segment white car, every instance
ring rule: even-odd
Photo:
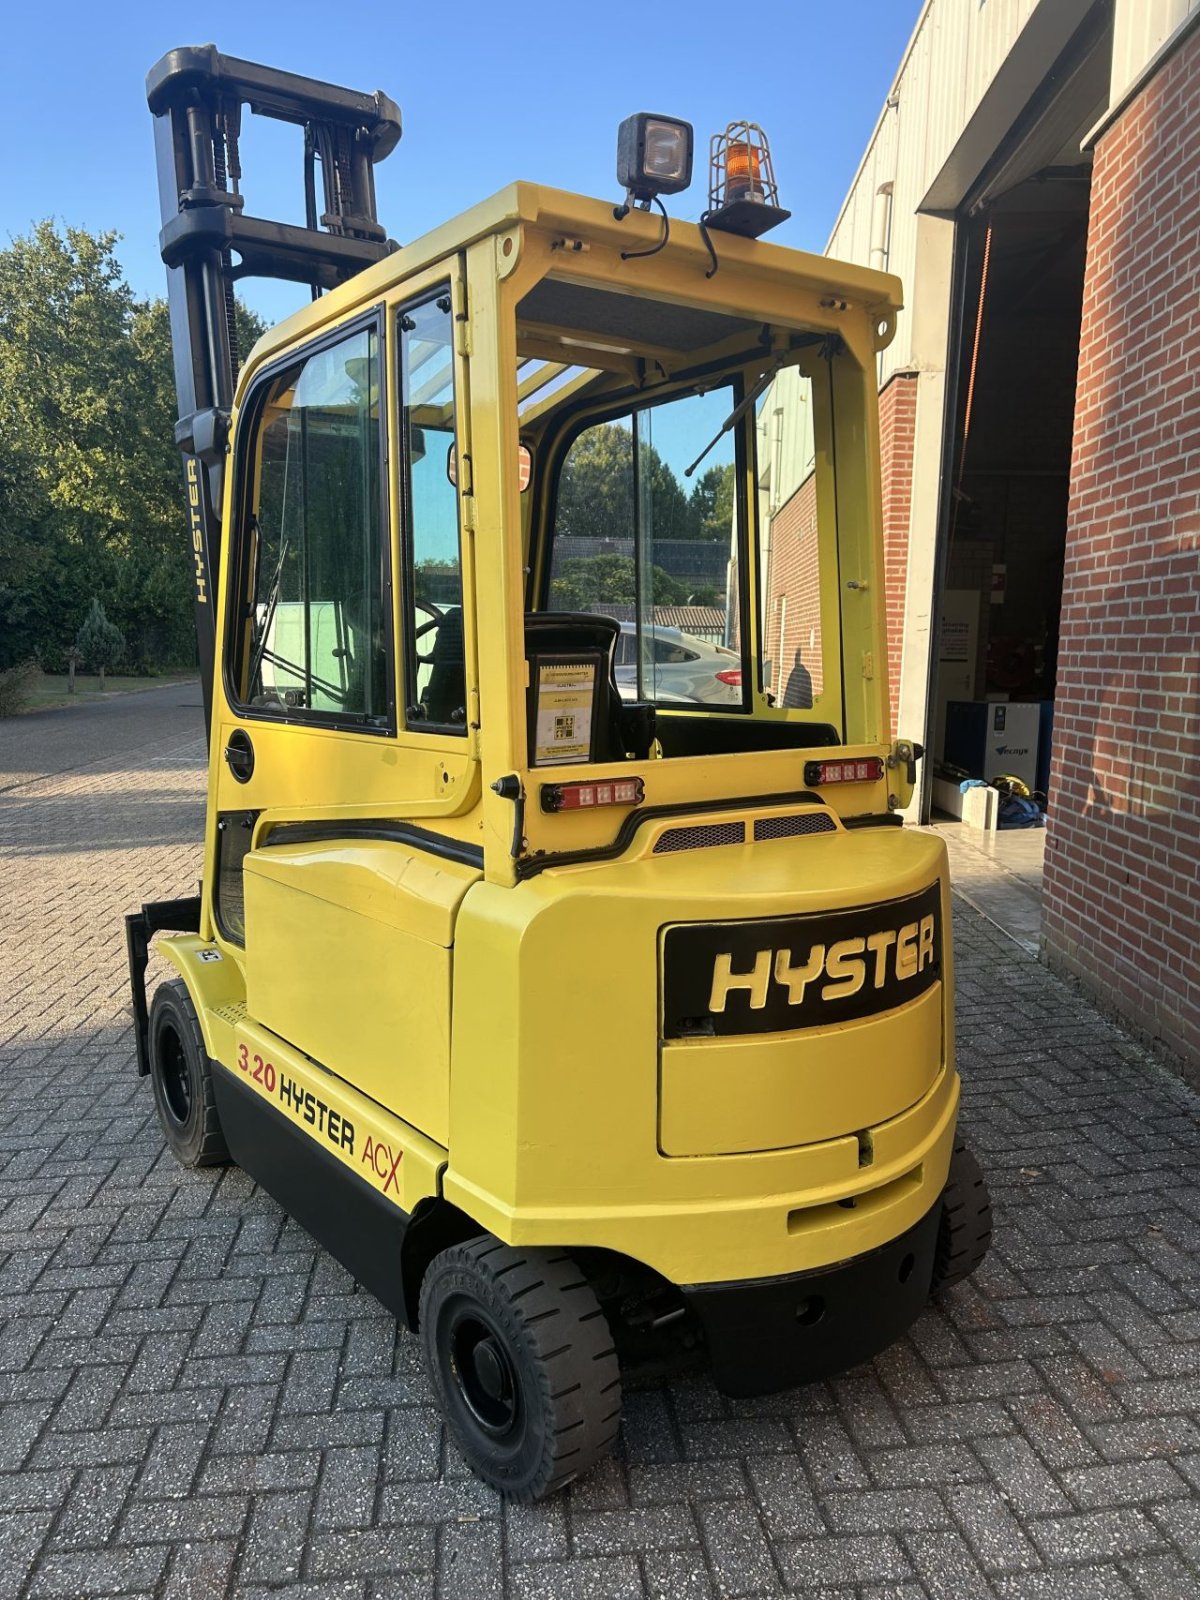
[[[649,624],[643,628],[643,693],[656,703],[742,705],[742,674],[740,653],[671,627]],[[633,622],[621,622],[615,657],[615,675],[621,698],[632,701],[638,698],[637,665],[637,628]]]

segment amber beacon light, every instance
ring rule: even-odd
[[[755,238],[788,219],[791,213],[778,205],[778,194],[769,145],[765,133],[754,122],[731,122],[722,133],[713,136],[710,148],[710,198],[705,220],[708,227]]]

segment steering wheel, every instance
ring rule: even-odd
[[[439,626],[445,620],[446,612],[433,602],[417,599],[414,603],[414,608],[419,612],[428,613],[428,620],[416,627],[413,637],[418,647],[415,651],[415,660],[424,665],[432,665],[432,651],[422,653],[419,647],[419,641],[432,630]]]

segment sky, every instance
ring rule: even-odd
[[[224,52],[366,91],[382,89],[401,105],[405,136],[376,173],[380,219],[391,236],[404,243],[518,178],[619,200],[615,177],[616,128],[621,119],[639,109],[686,118],[697,130],[693,186],[668,204],[674,215],[694,220],[706,204],[708,138],[737,117],[759,122],[770,137],[781,203],[794,214],[773,236],[777,242],[819,251],[824,245],[883,103],[920,8],[919,0],[636,0],[526,0],[518,6],[472,0],[416,5],[403,0],[377,5],[264,4],[259,0],[181,7],[132,0],[114,9],[64,0],[7,7],[0,58],[0,244],[46,217],[91,230],[119,231],[118,254],[134,292],[149,298],[164,293],[151,118],[145,103],[145,72],[170,47],[212,41]],[[248,214],[303,221],[300,131],[248,117],[242,130],[243,190]],[[243,298],[272,322],[303,302],[308,292],[294,286],[246,284]]]

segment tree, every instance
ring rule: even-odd
[[[110,622],[100,601],[94,598],[76,639],[76,647],[81,657],[97,671],[103,689],[105,671],[118,665],[125,653],[125,640],[120,630]]]
[[[653,543],[666,540],[689,540],[697,537],[698,529],[692,502],[684,492],[673,470],[652,447],[643,446],[640,452],[640,470],[649,487],[650,525],[644,532]],[[645,500],[643,500],[643,519],[646,515]]]
[[[95,596],[125,633],[131,664],[138,668],[189,663],[194,657],[190,574],[180,459],[172,438],[176,412],[168,315],[164,301],[139,301],[123,278],[112,233],[94,234],[45,221],[0,252],[0,668],[35,653],[46,665],[60,665]],[[262,326],[239,306],[239,344],[246,351]]]
[[[129,298],[121,294],[110,239],[70,232],[63,238],[46,222],[0,254],[0,475],[0,612],[0,666],[32,652],[65,647],[83,619],[89,597],[104,586],[104,546],[98,531],[113,512],[113,474],[106,466],[118,437],[111,427],[111,409],[125,382],[120,355]]]
[[[632,539],[635,532],[633,494],[633,455],[632,434],[628,427],[616,423],[596,425],[579,436],[569,450],[560,475],[557,500],[556,527],[558,536],[597,539]]]
[[[691,596],[686,582],[672,576],[657,565],[651,567],[651,588],[653,605],[675,605],[688,603]]]
[[[698,525],[693,506],[670,466],[651,445],[641,444],[638,453],[642,500],[636,520],[634,502],[634,448],[632,430],[622,423],[597,424],[580,435],[569,450],[559,480],[556,523],[559,536],[613,540],[634,538],[636,521],[646,542],[697,538]]]
[[[46,622],[46,599],[55,592],[50,560],[36,529],[42,500],[33,482],[29,462],[9,432],[0,427],[0,672],[34,656]]]
[[[697,532],[696,537],[708,540],[730,540],[734,507],[734,463],[710,467],[697,481],[691,494],[691,504]]]
[[[631,557],[616,555],[599,555],[588,557],[570,557],[562,562],[550,586],[552,604],[556,609],[582,611],[600,610],[609,605],[636,606],[638,602],[635,562]],[[650,568],[651,605],[686,603],[688,596],[686,585],[673,578],[657,565]]]

